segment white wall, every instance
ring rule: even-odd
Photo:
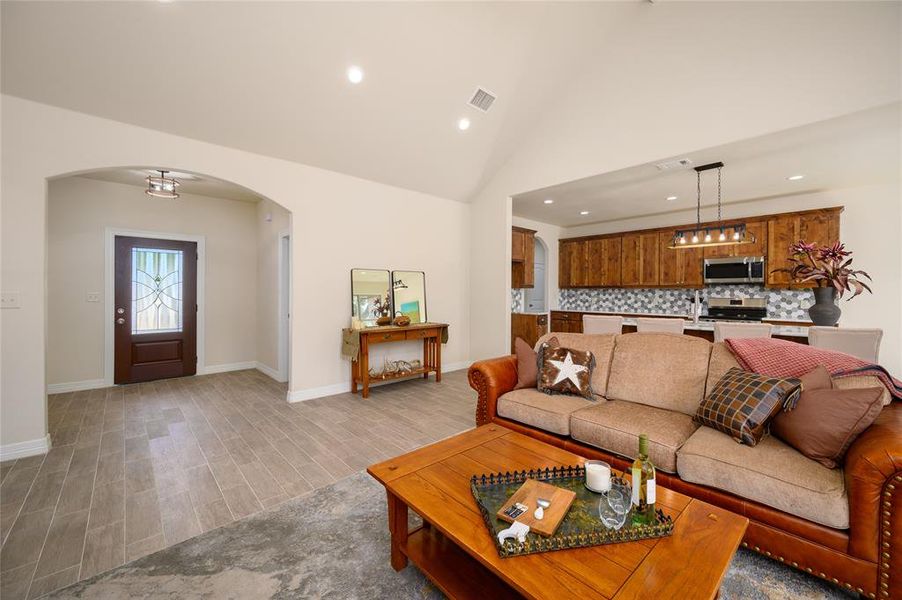
[[[279,311],[279,275],[280,236],[291,229],[291,214],[281,206],[269,200],[264,200],[256,204],[256,251],[257,261],[256,284],[256,360],[264,371],[273,374],[279,371],[279,330],[280,326]]]
[[[293,277],[291,392],[300,397],[344,390],[350,374],[347,363],[341,360],[339,329],[349,323],[350,269],[362,264],[425,270],[428,282],[430,319],[451,323],[451,336],[443,354],[446,364],[467,363],[469,342],[467,261],[463,260],[469,245],[469,206],[460,203],[310,167],[111,121],[3,95],[0,99],[2,142],[2,229],[2,290],[20,292],[22,308],[0,311],[2,365],[0,380],[0,444],[7,445],[46,438],[46,336],[47,178],[101,168],[151,165],[198,172],[242,185],[292,211]]]
[[[149,199],[139,187],[78,177],[69,177],[49,182],[48,190],[48,251],[47,308],[48,328],[47,383],[57,385],[104,379],[104,316],[111,311],[104,303],[105,278],[105,231],[107,227],[154,232],[187,234],[205,237],[205,363],[202,367],[255,362],[256,312],[257,301],[253,283],[257,278],[255,211],[254,203],[183,194],[178,200]],[[101,303],[86,302],[86,295],[91,292],[101,293]]]
[[[899,3],[812,2],[753,3],[667,2],[635,5],[633,23],[621,27],[585,57],[578,79],[558,92],[559,102],[542,115],[537,115],[533,132],[473,199],[471,218],[471,355],[473,359],[502,355],[509,347],[510,280],[510,199],[512,195],[806,124],[893,102],[900,98]],[[870,223],[881,218],[876,212],[866,216]]]

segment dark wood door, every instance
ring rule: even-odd
[[[121,384],[192,375],[196,373],[197,263],[197,244],[192,242],[116,236],[115,241],[115,303],[113,316],[115,332],[115,384]]]

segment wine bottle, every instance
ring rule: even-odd
[[[632,524],[653,524],[655,520],[655,501],[656,497],[655,478],[655,469],[648,457],[648,439],[647,434],[639,434],[639,456],[633,463],[631,468],[632,484],[632,497],[631,501],[633,506],[632,517]]]

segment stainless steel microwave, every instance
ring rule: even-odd
[[[709,284],[763,283],[765,279],[765,257],[759,256],[755,257],[735,257],[704,259],[704,283]]]

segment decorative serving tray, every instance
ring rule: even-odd
[[[618,530],[606,527],[599,518],[598,505],[604,495],[590,491],[584,486],[585,468],[580,465],[559,468],[476,475],[471,478],[471,490],[495,545],[501,558],[536,553],[664,537],[672,534],[674,525],[672,518],[657,510],[657,523],[653,525],[633,525],[631,521],[632,511],[627,515],[625,524]],[[503,544],[499,544],[497,534],[511,525],[495,516],[498,511],[528,478],[538,480],[575,492],[576,496],[569,510],[554,535],[545,537],[530,532],[523,544],[514,539],[506,539]]]

